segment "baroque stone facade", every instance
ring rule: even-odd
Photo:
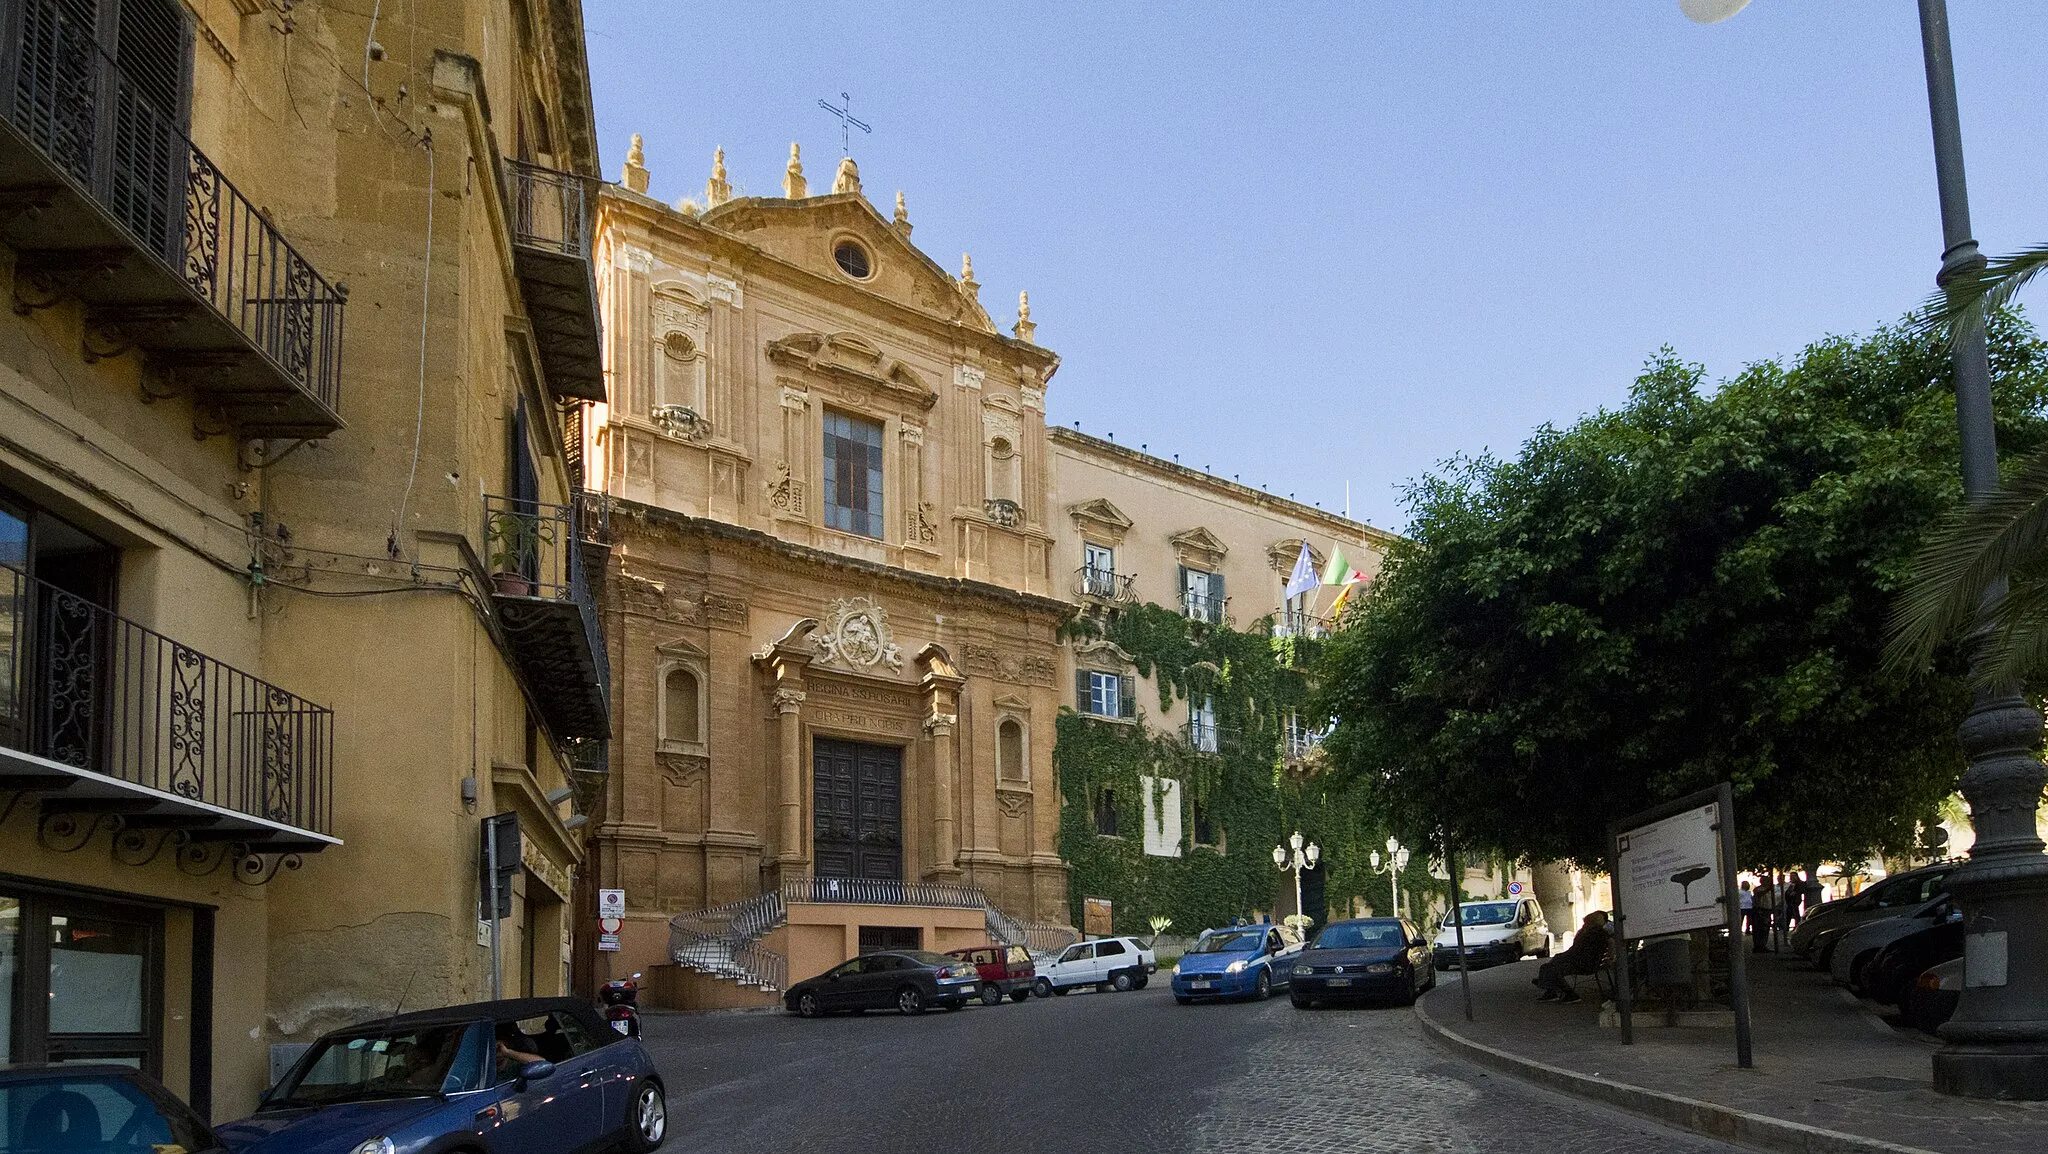
[[[812,196],[793,156],[787,198],[729,198],[720,157],[705,210],[671,208],[645,195],[646,171],[636,151],[620,188],[606,188],[600,203],[598,255],[612,401],[592,435],[588,457],[613,503],[607,601],[615,726],[612,785],[595,843],[600,884],[625,888],[629,913],[618,967],[643,968],[665,961],[669,916],[746,898],[790,879],[839,876],[951,881],[979,887],[1002,911],[1021,919],[1066,922],[1066,873],[1056,851],[1060,801],[1050,751],[1060,697],[1058,627],[1072,613],[1053,580],[1043,393],[1059,359],[1028,340],[999,334],[974,295],[971,267],[955,279],[911,244],[905,213],[890,221],[865,200],[849,160],[828,195]]]

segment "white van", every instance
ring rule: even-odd
[[[1461,905],[1465,954],[1472,968],[1518,961],[1525,956],[1549,957],[1553,942],[1539,903],[1527,897],[1506,900],[1470,902]],[[1441,970],[1451,970],[1458,965],[1458,927],[1447,910],[1432,946],[1434,964]]]

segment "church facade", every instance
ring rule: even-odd
[[[805,977],[790,901],[826,892],[888,899],[975,891],[1016,922],[1067,922],[1051,742],[1063,694],[1060,626],[1073,612],[1056,577],[1044,394],[1060,360],[1033,342],[1028,314],[1004,334],[979,303],[970,264],[955,278],[915,247],[901,197],[886,218],[864,196],[853,162],[843,160],[830,191],[812,196],[793,147],[781,197],[731,197],[720,156],[701,208],[652,199],[637,139],[620,186],[605,188],[598,218],[597,264],[611,400],[592,423],[588,458],[609,499],[612,549],[602,605],[613,679],[613,778],[594,842],[599,886],[625,890],[626,913],[610,972],[641,971],[668,961],[673,916],[751,902],[792,923],[773,937],[794,978]],[[926,947],[982,938],[978,913],[968,930],[878,906],[843,925],[845,954],[875,935],[915,933]],[[734,936],[718,947],[720,959],[760,943]]]

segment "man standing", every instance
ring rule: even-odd
[[[1611,938],[1607,929],[1608,913],[1595,909],[1585,917],[1570,947],[1562,953],[1544,962],[1533,982],[1544,990],[1538,1001],[1568,1003],[1580,1001],[1580,997],[1565,980],[1567,976],[1597,973],[1606,958]]]
[[[1771,937],[1776,915],[1777,897],[1776,888],[1769,875],[1764,875],[1756,888],[1753,900],[1752,938],[1756,952],[1774,952]]]

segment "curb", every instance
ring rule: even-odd
[[[1709,1137],[1792,1154],[1937,1154],[1931,1151],[1830,1130],[1581,1073],[1520,1056],[1461,1036],[1431,1016],[1418,1000],[1413,1011],[1425,1029],[1458,1055],[1546,1088],[1595,1100]]]

